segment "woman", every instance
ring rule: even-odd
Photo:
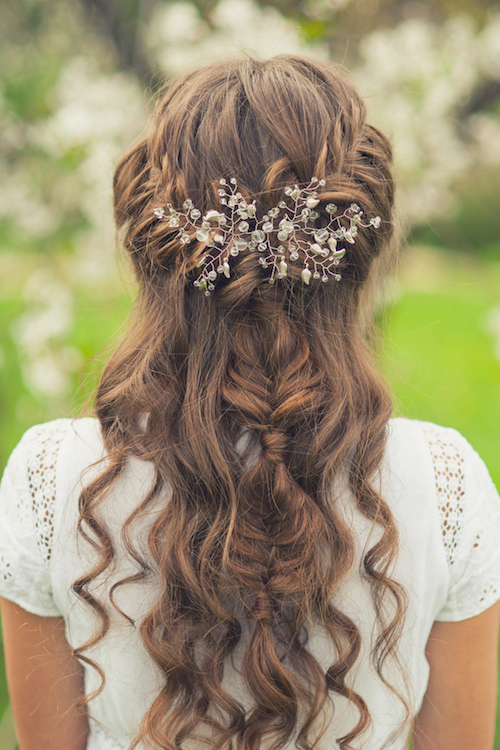
[[[365,107],[352,87],[326,64],[289,55],[263,62],[247,59],[213,64],[186,76],[162,97],[150,132],[118,165],[114,183],[116,220],[137,275],[139,291],[133,324],[105,370],[96,397],[96,419],[60,420],[30,429],[12,455],[3,480],[0,587],[8,679],[20,750],[147,747],[257,750],[261,748],[405,748],[411,733],[414,750],[492,750],[494,727],[500,557],[496,541],[500,528],[499,500],[483,463],[458,432],[433,425],[392,418],[391,399],[368,351],[366,292],[391,240],[393,196],[390,147],[385,136],[365,122]]]

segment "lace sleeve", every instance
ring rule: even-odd
[[[436,619],[442,621],[457,621],[469,618],[481,613],[500,599],[500,499],[483,461],[465,439],[455,430],[425,424],[424,432],[432,458],[444,549],[450,574],[450,582],[447,601]]]
[[[43,616],[54,616],[60,614],[53,600],[50,575],[50,564],[54,526],[54,513],[56,497],[56,464],[60,446],[65,436],[69,420],[57,420],[50,423],[36,426],[27,431],[11,455],[4,473],[0,487],[0,595],[16,603],[29,612]]]

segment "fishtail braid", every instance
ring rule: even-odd
[[[260,282],[246,306],[248,310],[233,332],[233,355],[222,390],[223,404],[229,417],[258,436],[260,455],[253,465],[247,468],[240,481],[242,506],[232,540],[232,579],[239,597],[247,601],[246,615],[255,625],[243,663],[243,674],[260,706],[246,721],[245,735],[251,748],[267,731],[288,731],[296,725],[299,703],[306,701],[311,717],[301,736],[302,741],[327,700],[327,687],[350,698],[359,708],[361,717],[356,730],[360,732],[367,722],[365,701],[345,685],[344,678],[359,653],[360,635],[354,623],[331,604],[331,593],[353,562],[353,547],[349,532],[336,514],[326,514],[320,498],[305,491],[290,459],[295,449],[294,434],[308,432],[329,401],[327,378],[310,350],[307,338],[291,320],[286,310],[288,296],[279,288]],[[335,631],[338,659],[329,672],[323,691],[317,689],[321,669],[304,647],[308,628],[319,612],[325,612]],[[324,550],[332,545],[344,548],[341,565],[334,571],[324,562]],[[281,709],[279,717],[272,709],[279,697]],[[234,294],[228,284],[227,293],[235,303]],[[319,531],[313,539],[309,532],[312,527]]]

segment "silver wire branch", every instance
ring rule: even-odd
[[[171,204],[153,209],[156,218],[167,221],[168,226],[179,231],[181,244],[187,244],[195,240],[206,245],[207,251],[196,266],[202,270],[193,284],[209,296],[221,274],[230,279],[232,259],[244,252],[257,252],[263,268],[270,269],[269,283],[287,276],[289,262],[296,263],[303,255],[301,280],[309,285],[311,277],[326,282],[331,278],[339,282],[341,278],[338,267],[346,252],[346,246],[355,243],[359,227],[379,228],[381,220],[379,216],[363,221],[363,212],[358,204],[353,203],[340,214],[335,203],[327,203],[323,208],[329,219],[327,226],[319,227],[315,225],[321,215],[316,209],[320,202],[318,188],[325,187],[325,181],[313,177],[308,185],[302,188],[296,185],[285,188],[287,198],[271,209],[259,220],[256,216],[256,201],[248,203],[238,191],[236,178],[220,179],[218,192],[223,210],[210,209],[203,216],[190,199],[183,202],[182,210],[175,209]]]

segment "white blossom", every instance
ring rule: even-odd
[[[496,115],[484,113],[478,113],[471,117],[469,123],[469,132],[474,141],[476,153],[480,162],[484,164],[495,165],[500,164],[500,118]]]
[[[488,21],[478,35],[477,39],[478,57],[479,69],[485,76],[494,80],[500,79],[500,12],[495,12]]]
[[[95,142],[115,143],[117,137],[135,136],[144,123],[143,96],[134,78],[119,72],[104,74],[90,58],[80,57],[71,58],[62,69],[56,86],[52,94],[53,115],[48,118],[34,124],[31,137],[57,156],[76,146],[91,146]]]
[[[10,168],[4,163],[2,172],[5,178],[0,181],[0,217],[11,220],[24,235],[33,238],[46,235],[53,231],[56,227],[59,219],[56,213],[55,208],[44,202],[37,187],[30,179],[29,173],[21,168]]]
[[[495,16],[479,34],[470,18],[463,16],[452,18],[440,26],[425,20],[407,20],[390,29],[377,30],[363,39],[360,47],[363,63],[356,76],[362,92],[367,98],[371,119],[392,136],[397,174],[399,179],[401,208],[409,223],[421,222],[450,213],[457,206],[453,186],[474,165],[482,160],[486,168],[492,165],[485,138],[496,133],[497,116],[486,120],[472,118],[459,125],[457,113],[487,69],[491,75],[497,69],[492,62],[497,59],[498,37],[489,30],[500,28],[500,16]],[[497,149],[491,144],[494,160]],[[463,135],[469,128],[470,136]]]
[[[74,347],[64,347],[54,352],[48,351],[41,353],[38,357],[27,360],[23,367],[23,376],[25,384],[31,392],[46,398],[57,399],[70,394],[71,386],[71,377],[73,373],[81,364],[81,355]]]
[[[210,25],[202,21],[190,2],[166,3],[159,5],[149,27],[148,41],[154,52],[158,65],[169,73],[178,73],[211,60],[234,56],[244,52],[259,57],[267,57],[282,53],[304,53],[312,50],[306,44],[297,24],[283,16],[276,8],[262,7],[252,0],[220,0],[210,14]],[[313,53],[326,56],[326,48],[315,44]]]
[[[114,258],[114,231],[112,209],[112,177],[115,165],[124,149],[130,144],[144,126],[146,115],[144,96],[136,80],[122,73],[103,74],[89,59],[79,57],[69,61],[62,71],[53,95],[54,112],[51,117],[33,125],[30,136],[56,158],[74,148],[81,147],[83,155],[79,168],[66,182],[61,174],[61,210],[71,202],[86,217],[88,228],[76,236],[74,272],[77,278],[92,281],[109,278],[115,273]]]
[[[70,393],[71,377],[82,362],[81,354],[67,342],[73,326],[73,294],[69,285],[56,278],[51,268],[40,268],[31,275],[25,285],[26,311],[11,325],[11,332],[19,352],[22,374],[26,387],[35,394],[48,398],[60,398]]]

